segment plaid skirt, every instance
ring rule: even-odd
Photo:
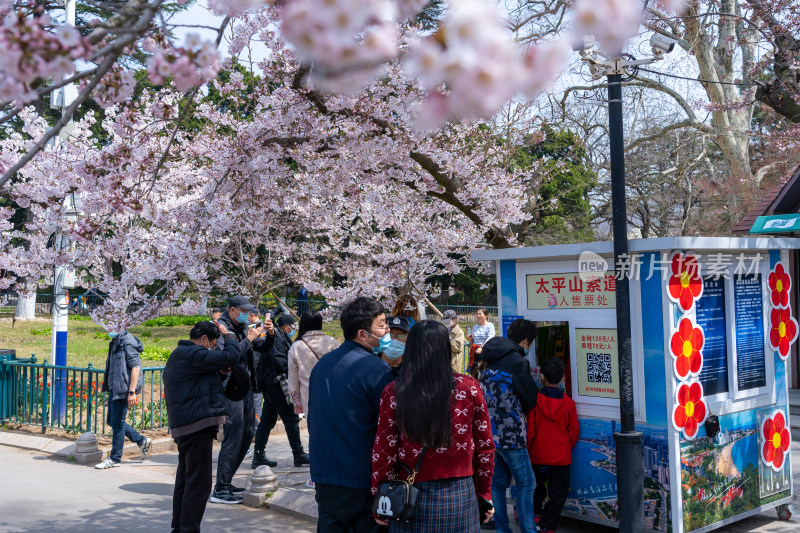
[[[453,479],[418,482],[414,485],[419,489],[415,519],[408,522],[390,521],[389,533],[480,533],[479,511],[474,483],[471,477]]]

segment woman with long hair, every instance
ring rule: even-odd
[[[399,464],[413,471],[423,453],[415,481],[418,491],[416,517],[408,522],[390,521],[390,532],[479,533],[481,519],[486,520],[491,516],[491,483],[495,451],[489,414],[480,385],[471,377],[454,373],[451,368],[451,350],[447,328],[438,322],[426,320],[414,325],[409,332],[401,371],[396,381],[385,387],[381,399],[376,440],[373,450],[373,495],[377,494],[378,487],[396,474],[403,480],[408,474]],[[376,522],[386,525],[386,521],[376,516]],[[479,500],[483,516],[479,516]]]
[[[319,311],[313,310],[304,313],[300,318],[298,332],[288,352],[288,371],[289,391],[292,397],[295,414],[308,413],[308,401],[309,395],[308,388],[311,371],[321,357],[331,351],[339,347],[339,342],[332,337],[325,335],[322,331],[323,318]]]

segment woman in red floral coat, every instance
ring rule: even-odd
[[[416,518],[408,522],[375,520],[384,525],[389,523],[391,532],[479,533],[481,518],[486,521],[491,515],[491,485],[495,451],[489,414],[479,383],[473,378],[452,372],[450,364],[450,345],[447,329],[440,323],[426,320],[415,324],[409,334],[400,375],[384,389],[381,401],[376,439],[373,451],[372,491],[375,495],[380,484],[392,477],[395,472],[404,479],[407,473],[397,462],[413,471],[424,448],[425,453],[415,480],[419,490]],[[483,516],[479,510],[480,499]]]

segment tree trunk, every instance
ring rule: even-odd
[[[35,318],[35,314],[36,292],[34,291],[27,297],[20,293],[19,292],[15,314],[15,320],[29,320]],[[27,279],[23,281],[27,282]]]

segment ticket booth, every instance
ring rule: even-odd
[[[684,238],[632,239],[628,256],[619,261],[630,282],[636,429],[644,434],[643,453],[646,527],[655,532],[708,531],[775,507],[779,519],[789,519],[792,493],[786,361],[799,332],[788,294],[793,281],[787,268],[789,251],[800,248],[800,239],[746,238]],[[472,260],[493,262],[497,277],[500,323],[504,334],[512,320],[526,317],[539,325],[536,347],[529,356],[535,379],[542,359],[561,356],[568,370],[565,389],[575,402],[581,426],[580,439],[573,453],[570,492],[563,515],[615,527],[618,522],[615,433],[619,427],[619,388],[613,243],[594,243],[472,252]]]

